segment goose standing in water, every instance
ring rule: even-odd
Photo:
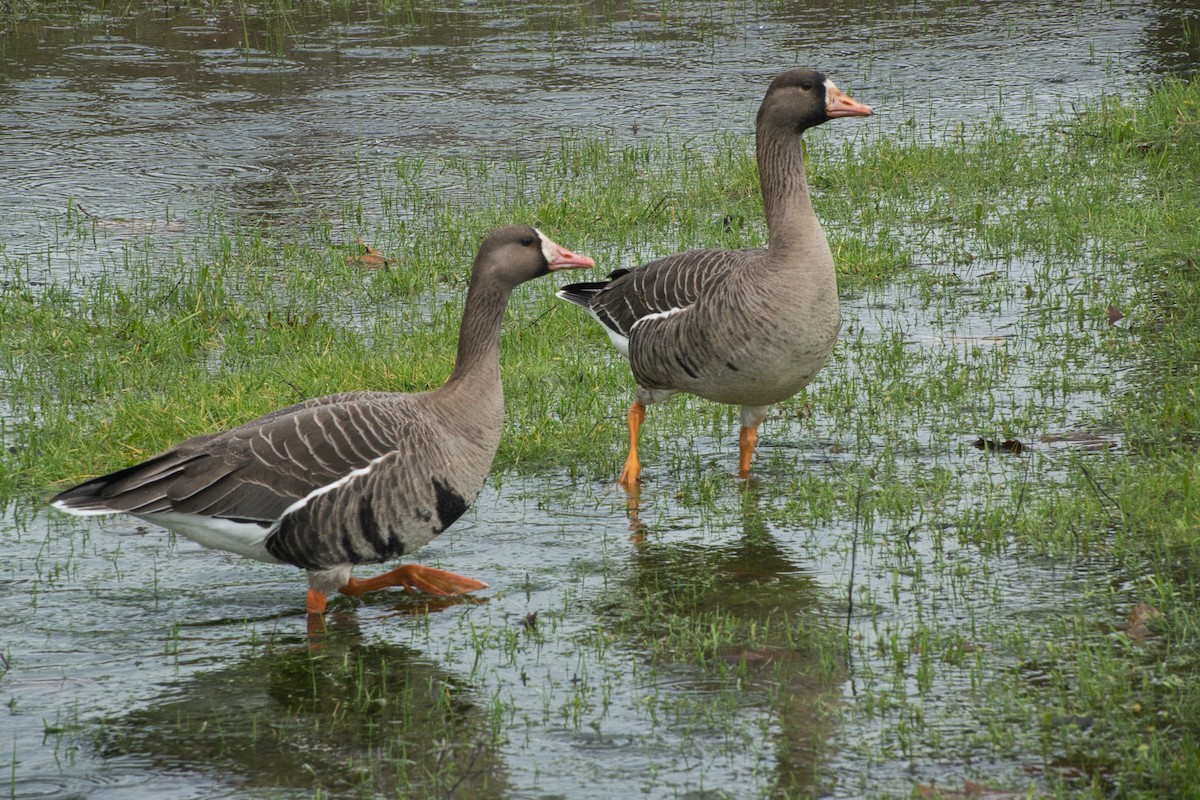
[[[637,384],[636,397],[628,413],[629,453],[619,480],[627,490],[636,487],[641,472],[637,452],[638,432],[648,406],[683,391],[717,402],[741,406],[739,476],[747,477],[759,427],[771,405],[791,397],[805,387],[824,364],[835,343],[841,322],[835,270],[829,246],[811,205],[805,174],[801,136],[808,129],[834,118],[868,116],[873,109],[848,97],[819,71],[793,69],[778,76],[769,87],[756,117],[756,149],[768,235],[767,248],[744,250],[699,249],[668,256],[631,269],[617,269],[604,281],[566,285],[557,295],[584,308],[601,324],[618,350],[628,359]]]
[[[561,247],[532,227],[515,225],[495,230],[484,239],[474,263],[462,319],[455,367],[443,387],[424,393],[349,392],[305,401],[219,433],[194,437],[140,464],[76,485],[52,499],[54,507],[78,515],[125,513],[159,524],[203,545],[266,562],[291,564],[308,571],[307,612],[320,616],[332,591],[355,595],[394,586],[444,595],[486,588],[481,581],[410,563],[370,579],[350,577],[354,565],[382,562],[405,555],[425,545],[462,515],[481,490],[500,442],[503,421],[503,397],[499,361],[500,325],[510,293],[520,283],[559,270],[595,266],[592,260]]]

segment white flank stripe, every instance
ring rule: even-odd
[[[353,470],[329,484],[319,487],[286,508],[280,516],[280,520],[303,507],[314,498],[341,487],[356,477],[369,473],[376,465],[389,456],[391,451],[370,461],[365,467]]]
[[[674,307],[667,310],[646,315],[638,319],[631,327],[631,333],[640,324],[659,319],[664,319],[681,312],[685,311],[688,307]]]

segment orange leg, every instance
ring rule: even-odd
[[[325,632],[324,615],[327,604],[327,597],[325,593],[310,588],[307,593],[306,603],[307,617],[307,635],[315,637]]]
[[[311,615],[315,614],[319,615],[325,612],[327,604],[327,597],[325,593],[310,588],[307,593],[306,603],[307,613]]]
[[[361,579],[351,578],[338,591],[344,594],[358,596],[369,592],[391,587],[401,587],[411,590],[416,590],[436,595],[450,595],[487,588],[486,583],[446,571],[414,564],[406,564],[376,577]]]
[[[742,426],[739,439],[739,447],[740,453],[738,475],[743,478],[749,477],[751,457],[756,446],[758,438],[756,427]]]
[[[645,417],[646,407],[636,400],[632,403],[627,416],[627,422],[629,434],[629,452],[622,472],[617,481],[627,490],[632,490],[637,486],[640,475],[640,466],[637,454],[637,441],[640,427]]]

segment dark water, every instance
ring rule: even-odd
[[[771,517],[787,491],[764,487],[761,497],[719,480],[704,499],[676,493],[665,465],[635,510],[612,485],[581,485],[561,474],[505,479],[485,491],[475,512],[421,554],[493,583],[486,602],[432,608],[395,596],[334,608],[327,636],[316,645],[304,637],[299,574],[202,550],[119,518],[93,524],[11,504],[0,523],[0,795],[27,798],[374,797],[740,797],[814,791],[842,797],[907,792],[913,780],[961,778],[964,770],[916,750],[883,758],[871,747],[896,735],[900,711],[883,709],[838,727],[828,708],[868,695],[920,696],[947,737],[973,715],[955,706],[986,673],[974,660],[931,676],[894,667],[877,643],[918,635],[926,617],[985,628],[1012,618],[1035,620],[1076,601],[1105,564],[1059,566],[973,548],[935,530],[921,509],[854,526],[841,521],[798,529]],[[767,80],[792,64],[816,65],[878,110],[877,136],[913,122],[933,136],[1000,114],[1020,125],[1103,93],[1138,94],[1156,76],[1196,69],[1198,14],[1188,3],[1058,2],[540,4],[462,3],[422,7],[314,7],[281,15],[264,8],[139,7],[16,22],[0,38],[0,252],[8,265],[47,261],[60,270],[99,269],[141,239],[186,245],[205,209],[271,225],[339,220],[366,175],[399,158],[522,157],[551,148],[566,131],[603,130],[627,138],[748,129]],[[940,359],[994,347],[1014,352],[1013,373],[992,399],[1001,407],[1035,403],[1053,424],[1069,430],[1100,392],[1042,396],[1034,377],[1056,358],[1051,345],[1034,349],[1011,303],[941,319],[905,287],[885,287],[845,301],[847,326],[882,341],[899,312],[919,368],[936,377]],[[852,571],[862,612],[851,621],[855,649],[837,666],[809,664],[795,651],[731,652],[703,668],[672,652],[669,625],[719,606],[743,624],[764,626],[842,610]],[[905,469],[924,475],[949,464],[976,471],[971,501],[985,504],[1021,478],[1021,466],[957,455],[928,421],[908,421]],[[887,441],[856,446],[848,425],[814,451],[811,431],[777,423],[761,453],[835,480],[838,458],[867,458]],[[99,240],[64,248],[60,231],[75,204],[107,223]],[[689,444],[703,472],[731,473],[729,444],[699,436]],[[825,385],[853,384],[872,365],[849,354],[822,374]],[[1042,266],[1015,262],[1005,267],[1019,283]],[[1015,758],[997,768],[1020,781],[1028,765]],[[691,594],[666,594],[664,575]]]
[[[815,65],[877,107],[881,132],[916,117],[946,128],[1001,112],[1051,112],[1082,98],[1137,91],[1153,76],[1194,69],[1200,48],[1189,3],[1130,2],[964,2],[753,4],[665,3],[471,3],[401,5],[396,9],[318,6],[281,15],[256,5],[204,9],[163,5],[83,11],[78,19],[20,21],[0,39],[0,232],[9,256],[45,254],[51,220],[74,202],[103,220],[131,220],[126,233],[158,232],[195,209],[217,208],[249,217],[314,217],[336,213],[337,201],[356,192],[359,168],[399,157],[460,155],[519,156],[542,151],[565,131],[602,129],[644,136],[667,129],[687,135],[748,129],[767,80],[793,65]]]

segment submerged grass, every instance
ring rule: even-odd
[[[1097,763],[1110,773],[1106,788],[1128,795],[1187,796],[1200,786],[1200,681],[1200,605],[1200,453],[1200,228],[1200,81],[1161,84],[1141,108],[1109,101],[1085,115],[1073,132],[1073,143],[1098,165],[1137,189],[1097,208],[1114,240],[1125,247],[1135,265],[1134,326],[1118,348],[1138,365],[1131,377],[1132,386],[1105,409],[1105,421],[1123,432],[1131,450],[1123,457],[1076,461],[1070,470],[1074,487],[1065,508],[1046,507],[1041,514],[1067,530],[1090,523],[1112,534],[1106,539],[1142,606],[1127,620],[1128,630],[1153,634],[1144,646],[1094,639],[1055,659],[1089,680],[1059,678],[1055,683],[1065,712],[1093,715],[1114,735],[1097,737],[1077,730],[1067,737],[1081,761]],[[1097,749],[1096,737],[1110,743]]]
[[[1057,127],[1021,134],[998,120],[930,142],[927,132],[903,130],[838,146],[818,132],[809,141],[813,199],[834,247],[849,310],[841,348],[812,388],[775,411],[755,466],[758,481],[730,489],[736,411],[682,398],[652,409],[644,434],[645,498],[628,509],[636,548],[619,587],[590,609],[567,588],[561,614],[595,614],[595,630],[577,641],[580,663],[604,664],[616,642],[645,682],[684,664],[728,690],[763,694],[777,711],[775,759],[797,761],[836,745],[868,764],[1021,764],[986,781],[1058,796],[1186,796],[1200,781],[1200,591],[1200,410],[1200,246],[1200,83],[1165,83],[1138,108],[1108,100]],[[36,259],[3,256],[0,495],[10,499],[131,463],[184,437],[230,426],[301,398],[354,388],[425,390],[449,374],[468,264],[484,231],[512,220],[532,221],[558,242],[598,258],[602,271],[689,246],[757,246],[765,237],[749,138],[629,140],[613,135],[569,135],[538,159],[522,163],[414,160],[362,178],[367,189],[336,220],[301,232],[236,226],[216,213],[191,221],[197,243],[178,253],[137,241],[103,271],[63,274]],[[579,488],[610,482],[622,458],[630,376],[590,320],[556,300],[549,279],[521,288],[509,312],[502,350],[509,416],[495,482],[515,472],[565,471],[575,484],[536,501],[568,508]],[[341,659],[315,664],[300,652],[248,663],[247,671],[299,671],[350,703],[333,722],[306,716],[317,696],[297,698],[289,721],[297,737],[322,724],[363,733],[363,717],[408,729],[408,700],[387,679],[388,660],[413,660],[436,710],[453,683],[409,654],[378,653],[355,646]],[[450,793],[507,777],[486,767],[516,709],[498,693],[491,706],[424,721],[458,749],[397,752],[383,781]],[[574,730],[602,724],[616,675],[604,672],[548,688],[544,715]],[[557,644],[550,614],[522,630],[472,618],[459,646],[515,661]],[[731,718],[718,693],[690,707],[679,695],[652,695],[644,713],[704,730]],[[813,561],[847,561],[848,610],[796,566],[798,547]],[[762,778],[763,794],[800,796],[830,787],[797,767]],[[59,244],[67,254],[113,232],[96,220],[68,213]],[[735,542],[676,539],[678,514],[705,521],[701,535],[740,526]],[[396,262],[373,272],[346,257],[360,236]],[[838,711],[824,699],[850,672],[859,695]],[[168,706],[181,735],[210,712]],[[450,718],[480,719],[481,739],[470,738]],[[806,532],[783,546],[777,531]]]

